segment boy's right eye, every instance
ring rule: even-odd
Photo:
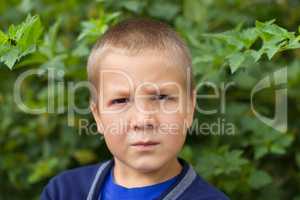
[[[111,103],[112,105],[117,104],[124,104],[130,101],[129,100],[128,98],[118,98],[120,99],[115,99],[111,101]]]

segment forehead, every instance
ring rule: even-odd
[[[106,54],[101,61],[100,71],[99,69],[101,83],[100,84],[103,89],[115,90],[119,88],[137,87],[141,87],[145,89],[150,89],[161,88],[161,89],[173,87],[176,85],[185,85],[185,73],[184,68],[180,62],[173,61],[179,59],[172,59],[172,55],[167,54],[163,52],[146,51],[136,55],[129,55],[124,53],[114,52]]]

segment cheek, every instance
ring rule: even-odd
[[[161,119],[161,127],[159,132],[161,133],[161,137],[169,151],[176,152],[174,151],[179,151],[184,143],[186,136],[186,130],[184,127],[184,116],[180,114],[170,114],[172,115],[167,115],[161,116],[160,121]]]
[[[182,114],[178,112],[177,113],[171,114],[166,114],[160,115],[160,131],[165,134],[176,135],[181,135],[179,136],[185,135],[186,131],[185,124],[186,122],[185,115]]]
[[[106,116],[108,115],[104,115],[102,116],[102,120],[104,131],[103,130],[104,136],[104,138],[108,148],[113,152],[118,151],[123,151],[123,146],[127,145],[126,144],[126,132],[125,127],[126,129],[125,122],[120,120],[121,119],[123,119],[116,115],[112,115]]]
[[[181,101],[177,100],[172,100],[170,101],[162,102],[159,106],[160,112],[165,113],[175,113],[179,111],[180,111],[181,107]]]
[[[109,134],[104,135],[105,142],[108,148],[113,155],[118,155],[123,152],[125,152],[126,148],[126,139],[124,135],[125,134],[111,134],[107,133]]]
[[[168,155],[174,155],[178,154],[181,150],[183,146],[185,141],[186,135],[181,134],[177,133],[175,136],[175,134],[171,135],[164,135],[162,141],[163,139],[163,146],[164,152]]]
[[[116,114],[105,114],[107,115],[102,115],[101,119],[102,119],[101,121],[103,125],[104,130],[104,134],[109,135],[118,135],[123,134],[126,130],[125,131],[126,125],[126,121],[125,123],[124,118],[122,115]]]

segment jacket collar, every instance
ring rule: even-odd
[[[178,158],[179,161],[183,167],[183,168],[177,180],[174,185],[173,185],[167,190],[163,192],[157,200],[174,200],[178,198],[192,183],[195,179],[197,175],[194,169],[186,161],[181,158]],[[114,163],[113,159],[112,159],[102,163],[99,167],[93,181],[89,191],[88,196],[86,200],[98,200],[98,198],[100,194],[101,186],[103,185],[106,175],[108,174]]]

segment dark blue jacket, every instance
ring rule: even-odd
[[[44,189],[40,199],[44,200],[98,200],[101,192],[101,187],[104,182],[106,176],[115,162],[113,160],[109,160],[95,165],[82,167],[75,169],[66,171],[53,178]],[[183,168],[175,184],[173,185],[160,196],[156,200],[230,200],[223,193],[202,179],[188,163],[179,157],[180,164],[182,164]]]

